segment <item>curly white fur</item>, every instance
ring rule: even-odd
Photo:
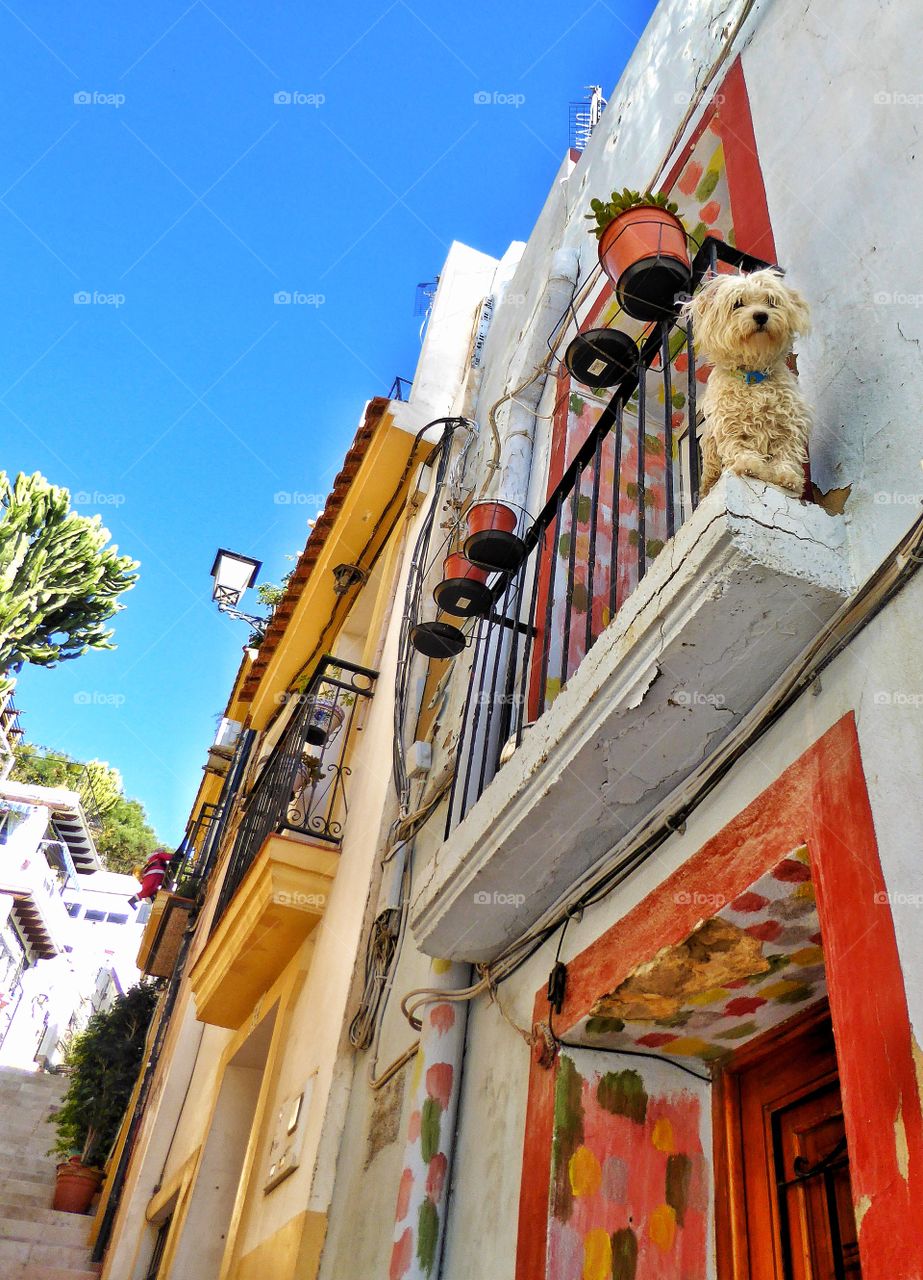
[[[702,401],[705,424],[702,440],[701,494],[707,493],[724,469],[768,481],[801,496],[805,481],[806,446],[812,415],[786,362],[796,336],[809,330],[809,310],[802,296],[783,282],[779,271],[765,269],[746,275],[718,275],[706,283],[684,306],[683,315],[692,315],[695,346],[714,364]],[[765,375],[761,381],[747,381],[747,372]]]

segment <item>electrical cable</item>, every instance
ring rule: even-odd
[[[675,1068],[709,1084],[713,1082],[712,1076],[695,1070],[673,1058],[664,1055],[651,1052],[582,1044],[558,1038],[551,1027],[549,1017],[549,1028],[555,1044],[559,1048],[566,1048],[591,1052],[598,1052],[607,1053],[619,1056],[647,1058]]]
[[[449,457],[449,445],[458,427],[463,426],[476,430],[467,418],[454,417],[435,420],[427,426],[444,423],[443,435],[427,459],[425,465],[435,464],[432,496],[414,546],[405,592],[405,600],[398,640],[398,652],[395,676],[394,728],[392,754],[392,768],[401,815],[406,812],[409,796],[409,778],[407,774],[404,741],[407,699],[411,662],[410,632],[419,615],[429,546],[440,503],[440,497],[445,480]]]
[[[454,764],[440,776],[432,793],[410,813],[410,787],[403,739],[412,656],[409,631],[419,615],[425,569],[433,527],[439,511],[450,458],[450,445],[456,430],[463,425],[470,432],[462,453],[468,449],[477,429],[467,418],[455,417],[428,423],[424,430],[442,421],[444,433],[426,458],[424,465],[435,465],[430,501],[413,548],[398,641],[392,765],[399,804],[399,817],[389,833],[388,847],[382,859],[383,867],[409,846],[402,871],[399,906],[383,912],[373,921],[366,945],[364,982],[358,1008],[347,1030],[350,1042],[357,1050],[375,1046],[369,1069],[371,1087],[380,1087],[390,1075],[391,1067],[376,1081],[375,1072],[381,1026],[405,932],[409,904],[413,836],[439,804],[454,775]]]

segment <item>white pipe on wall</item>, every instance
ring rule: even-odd
[[[579,268],[579,256],[576,248],[561,248],[554,254],[547,283],[531,320],[528,339],[521,349],[521,358],[511,367],[507,394],[490,409],[489,419],[497,433],[494,464],[488,471],[488,481],[497,498],[521,509],[527,503],[535,434],[536,416],[552,363],[548,343],[571,303],[576,285]],[[499,470],[499,479],[491,483],[494,470]],[[505,421],[497,421],[505,406]]]

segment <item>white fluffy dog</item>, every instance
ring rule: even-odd
[[[745,275],[720,274],[711,279],[684,305],[683,314],[692,316],[694,344],[714,365],[701,403],[706,422],[701,442],[703,461],[700,490],[703,497],[725,469],[772,483],[801,496],[805,483],[806,443],[811,424],[811,413],[786,362],[796,336],[809,331],[809,310],[803,298],[772,268]]]

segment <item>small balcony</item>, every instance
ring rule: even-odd
[[[270,834],[265,841],[192,968],[190,978],[199,1021],[234,1029],[239,1028],[312,932],[323,916],[339,858],[331,845],[310,843],[286,835]]]
[[[525,556],[517,570],[491,579],[492,604],[476,624],[471,678],[462,722],[444,846],[423,874],[411,912],[411,924],[423,950],[436,957],[489,961],[539,920],[568,890],[629,836],[750,711],[837,609],[851,588],[844,550],[844,521],[775,487],[726,473],[701,502],[696,404],[698,377],[690,327],[667,318],[637,335],[638,358],[590,428],[544,508],[524,535]],[[694,285],[720,258],[746,271],[767,265],[718,242],[706,241],[693,266]]]
[[[154,899],[141,941],[136,962],[139,970],[149,976],[164,978],[172,977],[183,936],[196,905],[195,899],[162,889]]]
[[[50,958],[60,953],[69,934],[69,917],[60,891],[74,877],[74,869],[65,844],[53,840],[43,840],[30,852],[23,841],[18,849],[15,844],[6,846],[0,868],[0,893],[9,894],[13,899],[13,913],[36,958]]]
[[[359,725],[359,711],[372,694],[378,673],[327,655],[321,659],[303,694],[292,695],[296,703],[294,713],[265,763],[252,790],[242,801],[243,814],[225,875],[214,919],[220,918],[270,834],[285,833],[338,848],[348,813],[349,759]]]
[[[294,711],[241,806],[243,813],[228,860],[213,917],[212,933],[192,972],[199,1019],[234,1027],[282,971],[322,917],[337,865],[339,846],[348,817],[351,758],[365,702],[372,696],[377,673],[328,655],[320,661],[304,693],[297,696]]]

